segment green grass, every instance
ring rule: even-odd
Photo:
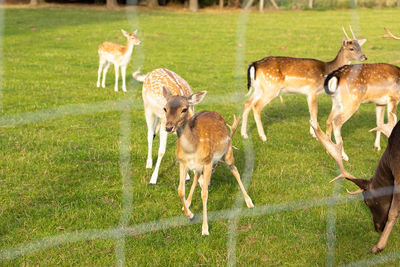
[[[163,160],[157,186],[147,186],[152,172],[145,169],[147,147],[145,122],[141,100],[141,85],[128,77],[128,93],[113,91],[113,69],[109,71],[106,89],[96,87],[98,61],[97,46],[105,40],[122,43],[120,28],[131,31],[137,28],[144,44],[136,49],[127,73],[132,73],[143,62],[143,73],[162,66],[171,69],[187,80],[194,91],[207,90],[209,94],[197,110],[207,109],[220,112],[230,124],[233,114],[241,114],[246,90],[245,74],[248,63],[269,55],[287,55],[331,60],[338,51],[343,34],[340,27],[351,23],[368,40],[363,49],[370,62],[400,63],[399,42],[380,38],[385,25],[398,34],[400,29],[395,19],[399,17],[400,10],[294,11],[249,14],[246,29],[246,43],[237,44],[238,22],[246,22],[245,16],[238,13],[183,13],[140,11],[111,11],[53,7],[34,9],[4,8],[3,65],[0,141],[0,249],[7,249],[48,237],[83,230],[119,227],[124,209],[131,203],[129,226],[183,216],[177,191],[178,181],[178,167],[175,161],[175,136],[169,136],[167,152]],[[268,141],[264,143],[259,139],[252,116],[248,119],[251,142],[242,140],[238,133],[234,138],[236,165],[242,174],[246,166],[246,147],[253,147],[255,162],[248,192],[257,207],[272,204],[297,203],[302,200],[318,201],[332,195],[335,185],[326,183],[337,174],[336,164],[309,134],[308,112],[305,96],[285,95],[283,104],[277,98],[263,110],[262,118]],[[325,265],[327,260],[327,216],[334,211],[325,205],[249,217],[239,219],[235,251],[237,265]],[[230,221],[223,219],[210,222],[210,237],[201,237],[201,225],[197,223],[128,236],[122,244],[126,265],[225,265],[228,261],[227,243]],[[373,228],[370,213],[362,201],[351,201],[336,206],[336,226],[334,263],[338,265],[376,257],[368,253],[379,237]],[[114,238],[103,237],[64,243],[1,262],[0,265],[115,265],[120,251]],[[364,104],[343,128],[344,145],[351,161],[345,167],[355,176],[365,178],[372,176],[382,152],[373,151],[374,135],[367,131],[375,126],[375,106]],[[229,209],[234,205],[239,186],[227,169],[221,165],[214,174],[211,182],[208,206],[209,212]],[[51,119],[13,126],[4,126],[9,120],[22,113],[47,111]],[[117,100],[126,100],[130,103],[128,116],[129,136],[121,134],[121,112],[110,103]],[[319,98],[319,121],[323,127],[331,107],[330,98],[322,94]],[[384,255],[400,251],[398,224],[393,231]],[[129,166],[120,166],[120,147],[124,148],[125,137],[130,139]],[[128,201],[124,204],[122,167],[132,179]],[[192,211],[199,216],[202,210],[199,189],[195,193]],[[345,188],[356,189],[347,182],[340,182],[336,186],[340,195],[345,195]],[[236,65],[237,51],[245,50],[245,58]],[[236,102],[222,98],[236,92],[239,96]],[[70,115],[56,116],[61,107]],[[158,137],[153,148],[154,161],[158,148]],[[97,103],[96,112],[90,111],[90,103]],[[382,148],[386,148],[386,138],[382,138]],[[238,207],[245,207],[242,198]]]

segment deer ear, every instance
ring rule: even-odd
[[[369,180],[364,179],[350,178],[345,178],[350,181],[351,181],[356,184],[359,188],[363,190],[367,190],[371,181]]]
[[[201,92],[194,94],[191,95],[188,99],[190,105],[194,105],[200,103],[204,98],[207,92],[208,91],[201,91]]]
[[[359,39],[361,40],[357,40],[359,45],[361,46],[368,40],[366,39]]]
[[[128,34],[125,30],[121,29],[122,34],[126,37],[128,37]]]
[[[165,99],[168,99],[172,94],[169,89],[165,86],[163,86],[163,95]]]

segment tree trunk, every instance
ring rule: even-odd
[[[398,0],[397,3],[397,7],[400,8],[400,0]]]
[[[244,7],[244,9],[247,9],[251,7],[254,1],[255,0],[248,0],[248,1]]]
[[[219,8],[222,9],[223,9],[224,5],[224,0],[219,0]],[[399,0],[399,1],[400,1],[400,0]]]
[[[159,6],[158,1],[159,0],[147,0],[147,6],[151,8],[155,8]]]
[[[40,4],[40,0],[30,0],[30,5],[33,6],[38,6]]]
[[[107,8],[114,8],[118,6],[117,0],[107,0],[106,4]]]
[[[259,5],[259,11],[262,12],[264,8],[264,0],[260,0]]]
[[[189,0],[189,10],[193,12],[197,12],[198,8],[198,0]]]
[[[275,0],[270,0],[275,9],[279,9],[278,5],[276,4]]]
[[[313,0],[309,0],[309,5],[308,6],[311,10],[313,7]]]
[[[354,0],[354,7],[355,9],[358,5],[358,1],[356,0]]]

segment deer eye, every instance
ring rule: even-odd
[[[183,108],[185,109],[182,109],[182,113],[183,113],[187,112],[187,108]]]
[[[166,108],[163,108],[164,111],[167,112]]]
[[[354,48],[349,48],[350,51],[354,51]]]

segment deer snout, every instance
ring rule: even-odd
[[[165,128],[167,132],[172,132],[174,127],[173,123],[171,122],[167,122],[166,124],[166,128]]]
[[[368,59],[365,55],[362,55],[361,57],[361,61],[364,61]]]

